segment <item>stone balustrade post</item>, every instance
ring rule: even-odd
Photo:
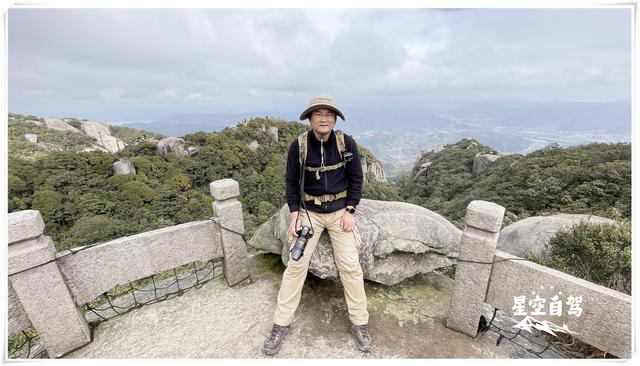
[[[44,230],[44,222],[38,210],[25,210],[8,214],[8,270],[9,280],[29,319],[41,338],[44,346],[51,358],[59,357],[80,347],[90,342],[90,331],[84,314],[76,304],[72,296],[55,260],[56,251],[52,239],[48,236],[42,235]]]
[[[214,219],[221,227],[222,246],[224,254],[223,262],[224,264],[224,274],[229,286],[232,286],[248,278],[249,278],[249,261],[246,243],[242,235],[238,234],[244,234],[244,223],[241,203],[236,199],[240,196],[239,185],[234,179],[222,179],[211,183],[210,188],[211,194],[214,198],[213,209]]]
[[[447,327],[473,337],[476,335],[481,315],[482,307],[485,300],[492,267],[492,264],[485,264],[493,261],[497,242],[505,211],[504,207],[491,202],[475,200],[468,205],[465,220],[465,228],[461,237],[460,250],[456,267],[454,288],[448,312]],[[473,263],[464,261],[486,262],[484,263]]]

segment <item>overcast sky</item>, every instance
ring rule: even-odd
[[[594,9],[480,9],[458,10],[419,9],[354,9],[332,10],[292,9],[249,10],[201,9],[94,9],[10,9],[8,19],[8,51],[9,111],[44,116],[88,118],[106,121],[129,121],[150,120],[181,112],[203,112],[302,111],[315,94],[333,94],[340,104],[358,108],[388,103],[431,104],[498,99],[537,101],[594,101],[631,100],[631,9],[611,8]]]

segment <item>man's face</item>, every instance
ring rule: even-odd
[[[316,110],[311,113],[310,118],[310,123],[313,130],[319,134],[323,135],[329,133],[334,127],[336,123],[336,115],[334,111],[325,108],[321,108]]]

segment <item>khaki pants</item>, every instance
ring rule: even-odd
[[[313,223],[314,235],[309,239],[303,255],[299,261],[294,261],[290,256],[286,269],[283,274],[282,281],[277,301],[277,306],[272,323],[287,327],[292,321],[300,300],[303,286],[308,270],[310,259],[316,247],[323,229],[327,229],[330,239],[336,264],[339,272],[339,276],[343,286],[350,319],[353,324],[359,325],[368,324],[367,298],[364,289],[363,273],[359,260],[358,249],[362,242],[356,228],[351,232],[345,232],[340,229],[341,217],[347,210],[343,209],[330,213],[317,213],[309,211],[309,215]],[[305,211],[301,209],[300,214],[303,224],[308,226],[308,219]],[[295,237],[290,237],[289,243],[290,249],[295,242]]]

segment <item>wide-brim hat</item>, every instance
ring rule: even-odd
[[[322,96],[317,96],[312,99],[310,103],[308,108],[300,115],[300,120],[304,120],[308,118],[310,113],[318,109],[325,108],[333,110],[341,119],[346,120],[343,114],[338,108],[334,98],[328,95],[320,95]]]

